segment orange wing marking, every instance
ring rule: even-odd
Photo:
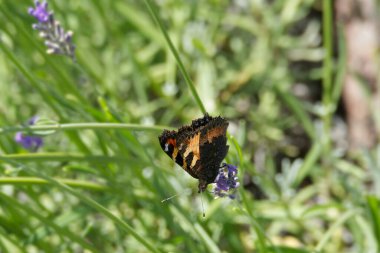
[[[200,138],[200,133],[198,133],[188,140],[188,144],[184,153],[184,159],[191,153],[193,153],[193,159],[191,163],[191,166],[194,166],[196,162],[196,161],[200,159],[200,152],[199,148]]]
[[[214,138],[224,135],[226,131],[226,127],[224,126],[220,126],[222,127],[218,127],[211,129],[207,132],[207,142],[211,143],[213,139]],[[205,144],[206,140],[203,141]]]

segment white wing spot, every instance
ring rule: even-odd
[[[168,149],[168,142],[167,144],[166,142],[164,151],[166,152],[170,151]]]

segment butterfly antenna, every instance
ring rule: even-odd
[[[201,199],[202,213],[203,218],[205,218],[205,211],[203,201],[203,191],[201,191],[200,198]]]
[[[176,194],[174,195],[162,200],[161,203],[165,202],[173,198],[178,196],[178,194]]]
[[[162,200],[161,203],[165,202],[173,198],[184,194],[188,192],[188,189],[186,189],[180,193],[174,194],[174,195]]]

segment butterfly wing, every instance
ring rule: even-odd
[[[227,154],[228,150],[226,134],[228,123],[224,118],[219,117],[213,118],[207,115],[205,117],[194,121],[191,126],[194,130],[190,132],[185,129],[179,129],[178,143],[181,143],[178,147],[179,152],[183,158],[186,168],[185,170],[194,177],[199,179],[203,190],[210,183],[214,182],[219,170],[220,165]]]
[[[228,127],[228,123],[224,118],[218,117],[203,129],[201,130],[200,145],[200,165],[198,169],[199,185],[199,190],[204,191],[208,184],[213,183],[219,171],[220,165],[226,156],[228,152],[229,146],[227,145],[227,141],[226,132]]]
[[[167,155],[183,168],[187,172],[193,177],[199,179],[199,190],[204,191],[208,184],[214,182],[218,172],[220,164],[225,157],[228,151],[226,132],[228,126],[228,122],[224,118],[218,117],[213,118],[207,114],[202,118],[193,120],[191,125],[181,127],[178,131],[172,131],[164,130],[162,134],[159,136],[159,140],[161,147]]]

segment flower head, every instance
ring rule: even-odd
[[[53,12],[47,10],[48,5],[46,1],[41,3],[37,0],[35,3],[35,8],[30,7],[28,11],[30,15],[34,16],[38,22],[37,24],[33,24],[33,29],[40,31],[39,35],[45,40],[45,44],[47,47],[47,54],[59,54],[68,56],[75,60],[75,46],[72,40],[73,32],[69,31],[65,32],[58,21],[57,22],[54,18]]]
[[[32,135],[28,135],[22,132],[17,132],[15,135],[14,139],[17,143],[21,144],[24,148],[33,151],[37,151],[43,144],[43,140],[41,137]],[[38,117],[34,116],[36,117],[32,117],[28,122],[28,125],[34,125],[38,119]]]
[[[225,197],[227,196],[231,198],[235,198],[235,194],[236,188],[240,185],[236,176],[238,171],[237,170],[237,166],[232,165],[224,163],[220,169],[218,174],[214,182],[215,184],[214,193],[216,197]]]
[[[36,18],[40,23],[44,23],[48,22],[50,13],[47,10],[48,5],[46,1],[45,1],[42,3],[41,3],[37,0],[35,2],[35,8],[34,10],[31,6],[28,10],[28,13]]]

